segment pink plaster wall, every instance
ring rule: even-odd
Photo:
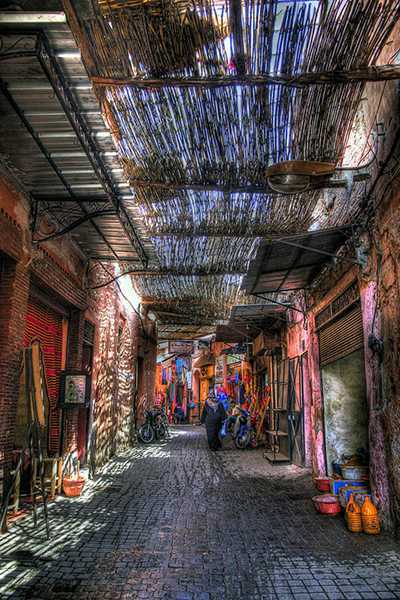
[[[310,344],[308,323],[306,324],[300,312],[293,311],[293,320],[287,330],[286,343],[287,358],[292,358],[303,355],[303,395],[304,417],[305,455],[305,466],[314,468],[312,469],[318,472],[317,463],[317,457],[313,455],[316,445],[313,441],[313,408],[312,379],[310,370],[309,351]]]
[[[306,454],[315,475],[326,475],[324,439],[323,400],[319,362],[319,349],[318,334],[315,328],[315,315],[345,290],[354,279],[358,278],[363,319],[366,388],[369,413],[370,476],[373,495],[385,525],[389,528],[393,527],[391,500],[390,477],[387,447],[387,432],[385,435],[385,417],[381,405],[380,373],[381,366],[379,358],[368,346],[368,338],[371,333],[377,299],[376,272],[371,258],[368,273],[361,274],[356,267],[349,270],[342,269],[336,278],[331,273],[326,277],[332,283],[329,290],[325,281],[319,291],[315,291],[312,300],[312,308],[308,311],[306,321],[299,313],[295,314],[294,320],[287,329],[287,354],[290,359],[304,352],[304,397]],[[373,330],[378,338],[381,334],[380,312],[378,308],[375,318]]]

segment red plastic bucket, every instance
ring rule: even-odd
[[[325,492],[329,492],[330,490],[330,479],[326,477],[316,477],[314,481],[316,487],[318,491]]]
[[[341,507],[337,497],[330,494],[323,494],[325,495],[317,496],[313,497],[312,501],[313,500],[315,508],[319,513],[327,515],[334,516],[341,512]]]

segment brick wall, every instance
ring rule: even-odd
[[[123,299],[116,283],[89,294],[84,283],[85,262],[80,252],[67,237],[38,247],[32,246],[29,228],[29,207],[24,197],[14,189],[10,183],[0,179],[0,252],[6,257],[0,283],[0,472],[9,464],[14,441],[16,401],[19,388],[18,376],[30,287],[33,283],[70,310],[68,338],[67,367],[80,370],[82,363],[83,330],[85,319],[90,319],[95,326],[94,361],[92,377],[92,392],[90,420],[93,424],[92,457],[96,465],[102,464],[113,454],[126,447],[133,439],[133,408],[135,396],[135,376],[137,355],[140,347],[143,351],[143,388],[150,405],[153,401],[156,361],[156,343],[142,336],[140,322],[136,313]],[[86,428],[86,416],[81,409],[73,409],[64,412],[64,451],[73,452],[77,450],[79,428]],[[154,325],[147,325],[154,335]]]
[[[91,462],[95,467],[102,465],[111,456],[124,448],[132,441],[134,396],[136,385],[135,376],[139,329],[139,320],[134,310],[122,303],[117,286],[113,284],[93,292],[90,300],[91,312],[95,317],[97,332],[94,357],[93,384],[93,430],[91,444]],[[155,372],[155,360],[152,368]]]
[[[33,259],[30,266],[30,270],[35,276],[43,288],[49,288],[63,299],[63,301],[73,307],[83,310],[86,308],[87,304],[86,292],[82,288],[80,279],[68,271],[57,258],[54,252],[51,253],[39,247],[34,253]],[[82,280],[83,265],[82,263],[81,276]]]
[[[29,275],[24,264],[18,263],[8,257],[3,260],[3,270],[0,277],[0,479],[7,474],[10,464],[11,450],[13,449],[16,413],[16,399],[18,398],[21,351],[23,343],[24,327],[29,291]]]
[[[82,366],[83,332],[84,334],[84,312],[79,310],[73,310],[69,319],[68,332],[68,338],[67,359],[66,368],[80,370]],[[77,450],[78,444],[79,417],[83,418],[80,408],[71,408],[63,414],[64,423],[63,452],[73,452]]]

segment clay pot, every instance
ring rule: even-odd
[[[66,497],[78,497],[81,493],[85,483],[85,479],[81,477],[75,478],[65,477],[63,480],[63,491]]]

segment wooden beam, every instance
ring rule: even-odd
[[[388,64],[389,65],[368,66],[350,70],[342,70],[310,72],[295,74],[279,74],[218,76],[206,78],[196,77],[167,77],[162,79],[148,78],[139,78],[117,79],[93,76],[91,80],[94,85],[100,87],[128,87],[145,88],[151,90],[173,87],[182,88],[213,88],[238,86],[261,87],[272,84],[299,87],[311,85],[339,85],[360,82],[376,82],[400,79],[400,65]]]
[[[131,187],[136,188],[160,189],[177,191],[220,192],[228,194],[240,193],[265,194],[278,196],[289,195],[295,194],[285,194],[279,193],[271,189],[266,180],[265,185],[228,186],[213,184],[195,183],[167,182],[136,179],[131,178],[130,183]],[[322,177],[317,179],[315,185],[300,193],[305,193],[317,189],[330,189],[343,188],[348,185],[348,179],[327,179]],[[354,181],[362,181],[369,178],[368,174],[362,173],[354,175]],[[160,200],[155,198],[154,203]],[[294,193],[299,195],[299,192]]]

